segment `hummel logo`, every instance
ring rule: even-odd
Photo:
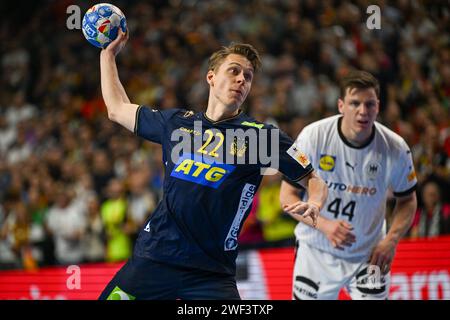
[[[353,166],[348,162],[346,160],[345,164],[347,164],[345,165],[349,167],[354,171],[356,164]]]

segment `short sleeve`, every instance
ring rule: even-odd
[[[279,156],[280,162],[279,167],[279,171],[292,182],[298,182],[314,170],[310,160],[306,154],[293,140],[280,130],[279,139]]]
[[[174,114],[181,109],[171,109],[162,111],[153,109],[143,105],[139,106],[136,112],[136,118],[134,132],[136,135],[150,141],[157,143],[162,144],[162,138],[168,121]]]
[[[393,166],[393,170],[390,183],[395,197],[405,196],[415,191],[417,184],[417,180],[413,162],[411,152],[405,141],[403,141],[400,145],[399,155],[396,160]]]

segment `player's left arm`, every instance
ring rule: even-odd
[[[378,265],[383,273],[387,273],[390,269],[391,264],[395,254],[396,248],[400,240],[406,233],[412,225],[417,206],[416,190],[417,182],[411,152],[405,142],[402,140],[397,150],[399,151],[396,163],[394,165],[391,176],[391,186],[394,191],[394,195],[396,198],[396,203],[393,212],[393,218],[391,226],[385,238],[378,243],[372,252],[370,260],[370,264]]]
[[[308,202],[300,201],[299,197],[294,195],[295,191],[291,190],[288,183],[282,183],[282,188],[280,194],[280,199],[283,210],[292,216],[297,220],[316,228],[319,217],[319,213],[326,201],[328,194],[328,189],[326,183],[318,176],[314,170],[309,157],[303,152],[311,150],[310,142],[311,142],[310,134],[307,129],[303,129],[295,142],[284,133],[280,131],[279,149],[280,151],[280,166],[279,170],[292,182],[298,183],[306,189],[308,193]],[[309,216],[311,223],[306,222]]]
[[[284,193],[280,192],[280,200],[284,211],[292,215],[301,215],[303,219],[309,216],[312,220],[312,226],[316,228],[317,221],[319,217],[319,214],[328,196],[328,188],[324,181],[313,171],[297,182],[305,187],[308,193],[308,201],[304,202],[299,200],[294,202],[295,198],[290,198]],[[284,182],[287,187],[288,184]]]
[[[385,238],[378,243],[371,254],[370,264],[379,266],[382,273],[386,273],[389,271],[395,254],[396,248],[399,242],[409,229],[412,224],[417,207],[417,202],[416,193],[413,192],[408,195],[401,197],[397,197],[395,207],[393,213],[393,217],[392,224]]]
[[[386,237],[392,241],[398,243],[401,239],[406,233],[412,225],[416,210],[417,210],[417,200],[416,193],[412,192],[411,194],[401,197],[397,197],[395,207],[393,213],[393,219],[392,224],[388,233]]]

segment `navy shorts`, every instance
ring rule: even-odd
[[[239,300],[240,296],[237,289],[235,277],[231,275],[210,272],[202,270],[170,265],[158,262],[145,258],[133,256],[126,263],[116,274],[99,297],[100,300],[173,300],[177,299],[192,300],[205,300],[209,299],[226,300]]]

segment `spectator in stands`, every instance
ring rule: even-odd
[[[259,193],[259,204],[256,215],[262,226],[264,240],[274,245],[285,246],[294,245],[294,230],[297,223],[294,219],[287,214],[283,212],[278,202],[280,191],[281,177],[279,173],[278,174],[265,176]]]
[[[32,255],[30,244],[30,233],[31,229],[30,218],[28,214],[26,206],[18,200],[11,205],[8,218],[2,226],[0,233],[0,239],[6,239],[9,244],[10,248],[15,256],[11,261],[26,269],[34,269],[36,266],[36,262]]]
[[[46,229],[45,223],[48,211],[48,200],[43,195],[38,188],[38,186],[30,188],[27,193],[28,211],[30,215],[31,221],[30,240],[33,247],[33,253],[39,265],[50,265],[54,264],[54,246],[52,238]]]
[[[12,125],[9,125],[4,114],[0,111],[0,154],[6,154],[6,152],[15,141],[16,139],[17,134],[17,130],[16,126]]]
[[[433,173],[437,175],[440,179],[448,181],[450,178],[450,162],[442,144],[439,138],[439,132],[437,126],[431,123],[429,123],[425,129],[421,143],[413,147],[413,154],[417,163],[419,164],[418,171],[425,177]]]
[[[423,185],[421,195],[422,205],[418,207],[410,233],[410,237],[414,238],[421,237],[433,237],[446,234],[450,234],[450,203],[449,203],[441,198],[441,193],[438,184],[433,181],[428,181]]]
[[[109,181],[114,177],[114,174],[112,166],[113,164],[106,151],[102,149],[97,149],[99,150],[94,151],[92,162],[92,173],[94,185],[95,190],[100,197],[101,200],[105,200],[106,196],[104,188],[108,185]]]
[[[92,195],[88,197],[87,208],[87,226],[85,234],[82,241],[83,241],[84,259],[87,262],[100,262],[105,260],[106,254],[106,244],[104,225],[100,213],[100,206],[99,201],[96,195]]]
[[[46,224],[47,228],[52,235],[55,243],[55,255],[57,263],[62,265],[71,264],[76,264],[82,262],[84,257],[82,240],[85,233],[87,224],[86,217],[87,216],[85,199],[75,195],[72,189],[57,183],[55,190],[54,203],[49,210],[46,219]]]
[[[128,203],[127,222],[133,244],[135,240],[136,240],[139,228],[141,228],[143,224],[148,217],[154,210],[156,207],[156,197],[148,187],[150,176],[150,171],[146,165],[133,171],[129,177],[129,193],[127,203]]]
[[[127,202],[125,198],[123,182],[120,180],[114,178],[109,181],[106,191],[107,198],[101,205],[100,211],[106,234],[106,260],[110,262],[121,261],[126,260],[131,254],[132,245],[130,235],[132,231],[130,227],[127,223]]]
[[[5,113],[6,119],[10,126],[16,126],[21,122],[32,118],[37,115],[37,107],[27,102],[26,99],[25,92],[19,91],[14,94],[13,99],[11,105],[7,109]]]

